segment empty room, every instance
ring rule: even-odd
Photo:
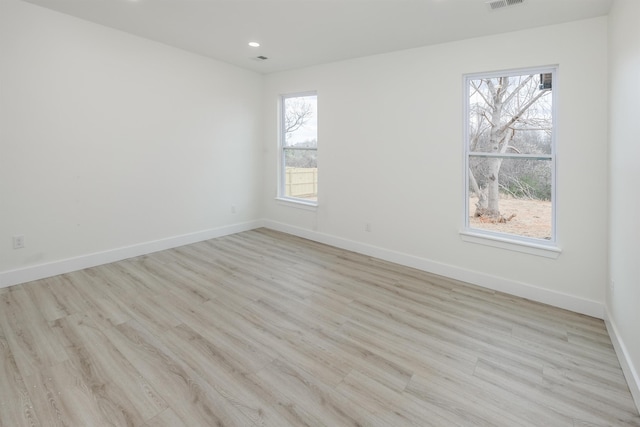
[[[0,0],[0,426],[640,426],[640,200],[637,196],[640,152],[640,1],[625,0]]]

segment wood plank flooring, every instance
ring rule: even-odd
[[[640,419],[602,321],[264,229],[259,229],[0,290],[0,426],[41,426],[491,426],[640,426]]]

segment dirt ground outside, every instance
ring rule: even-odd
[[[550,239],[552,230],[552,205],[550,201],[528,200],[509,198],[501,198],[500,203],[500,212],[505,218],[509,218],[513,214],[517,215],[509,221],[505,223],[500,223],[484,222],[479,218],[473,216],[477,200],[476,198],[470,198],[469,203],[469,210],[470,216],[469,223],[471,227],[476,228],[542,239]]]

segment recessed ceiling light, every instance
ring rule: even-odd
[[[252,41],[247,44],[251,47],[259,47],[260,45],[260,43]]]

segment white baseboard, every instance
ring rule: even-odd
[[[14,285],[96,266],[172,248],[207,240],[256,228],[262,225],[262,221],[253,221],[240,223],[162,239],[85,255],[8,271],[0,272],[0,288]]]
[[[638,411],[640,412],[640,377],[634,365],[624,342],[620,337],[617,327],[610,314],[607,308],[605,311],[605,324],[606,326],[617,356]]]
[[[337,247],[462,281],[476,285],[599,318],[604,318],[604,304],[523,283],[443,263],[315,231],[296,227],[270,220],[257,220],[158,240],[110,250],[4,272],[0,272],[0,288],[53,276],[108,263],[227,235],[249,230],[262,226]]]
[[[525,283],[515,281],[415,256],[338,237],[269,220],[264,220],[263,223],[265,227],[344,249],[447,277],[476,285],[543,303],[601,319],[604,319],[604,305],[598,302],[538,287]]]

